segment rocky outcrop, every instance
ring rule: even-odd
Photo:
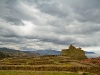
[[[73,58],[73,59],[77,59],[81,60],[82,59],[86,59],[87,58],[84,51],[80,48],[77,48],[72,45],[70,45],[68,49],[63,49],[61,53],[61,55],[67,56]]]

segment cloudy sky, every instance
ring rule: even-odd
[[[91,51],[100,52],[100,0],[0,0],[0,47],[5,47],[14,49],[27,50],[40,50],[51,49],[60,50],[66,48],[71,44],[77,47],[81,47],[82,48],[86,51]]]

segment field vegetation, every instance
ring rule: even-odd
[[[96,75],[92,73],[84,73],[80,72],[78,73],[71,72],[59,71],[61,72],[55,71],[21,71],[23,70],[17,71],[14,70],[10,71],[6,71],[2,70],[1,72],[0,70],[0,75]]]
[[[33,56],[31,55],[30,57],[29,52],[27,56],[23,56],[23,54],[19,56],[10,56],[6,54],[6,55],[1,52],[0,63],[0,75],[100,75],[100,58],[90,58],[88,59],[85,55],[82,49],[81,51],[81,48],[75,48],[74,46],[70,45],[69,49],[67,51],[66,49],[62,50],[62,54],[60,55],[37,55]],[[76,56],[74,59],[75,54]],[[77,53],[78,50],[78,55]],[[16,52],[15,53],[16,55]],[[67,53],[64,53],[65,52]]]
[[[75,60],[70,58],[70,57],[58,55],[45,55],[45,56],[29,57],[14,57],[4,58],[1,60],[0,61],[0,74],[5,75],[16,75],[16,73],[18,74],[19,72],[19,75],[27,75],[25,74],[29,73],[31,75],[33,75],[37,73],[37,75],[57,75],[55,74],[60,75],[66,75],[67,72],[67,75],[81,75],[85,72],[89,74],[85,74],[88,75],[92,73],[95,73],[91,75],[100,74],[100,67],[98,66],[93,65],[84,63],[80,60]],[[73,73],[68,73],[68,72],[72,72]],[[80,71],[81,73],[81,74],[79,73]],[[34,72],[37,71],[36,73]],[[27,72],[27,73],[24,73],[26,72]]]

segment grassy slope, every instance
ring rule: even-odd
[[[66,72],[62,72],[52,71],[54,72],[50,71],[6,71],[2,70],[4,71],[0,71],[0,75],[82,75],[84,73],[72,73]],[[96,75],[94,74],[88,74],[87,72],[87,75]]]
[[[0,71],[0,75],[82,75],[82,74],[78,74],[76,73],[75,74],[73,73],[74,74],[70,73],[70,74],[67,73],[67,74],[66,74],[66,72],[61,72],[61,71],[71,71],[71,72],[79,72],[80,71],[80,72],[86,72],[86,71],[91,73],[98,73],[99,75],[100,73],[98,73],[100,68],[100,67],[97,68],[97,67],[87,64],[81,63],[80,61],[71,59],[69,57],[66,57],[66,56],[41,56],[41,57],[29,57],[27,58],[25,57],[25,58],[21,57],[19,58],[19,57],[16,57],[16,58],[15,57],[13,58],[11,57],[11,58],[4,58],[4,59],[0,60],[0,70],[5,70],[5,71]],[[60,72],[57,72],[55,73],[55,71],[60,71]],[[11,70],[11,71],[6,71],[6,70]],[[21,71],[21,70],[25,70],[25,71]],[[41,71],[45,71],[45,72],[41,72]],[[91,66],[92,68],[89,68]],[[15,70],[15,71],[12,71],[12,70]],[[33,71],[33,72],[30,72],[30,71]],[[18,71],[16,71],[17,69]],[[36,72],[34,72],[35,70]],[[54,72],[52,72],[53,70]],[[26,71],[28,71],[26,72]],[[48,71],[50,71],[48,72]],[[44,73],[42,74],[42,73]],[[40,71],[40,72],[39,71]],[[92,75],[92,74],[91,75]]]

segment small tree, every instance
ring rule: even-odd
[[[82,75],[87,75],[87,73],[83,73]]]

